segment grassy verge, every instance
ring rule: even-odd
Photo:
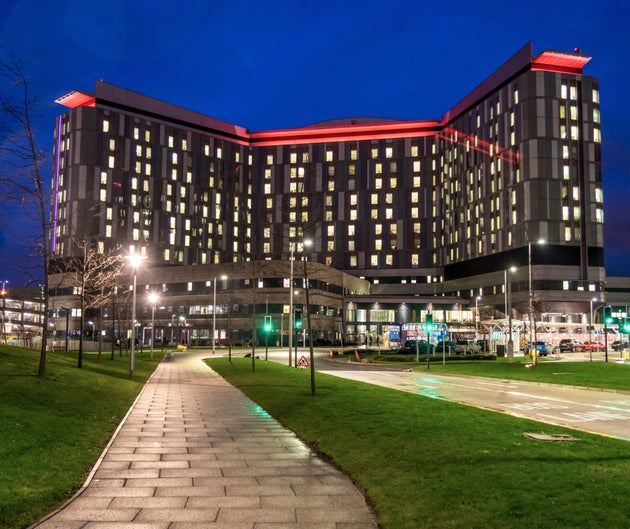
[[[28,526],[63,503],[82,485],[90,470],[162,355],[154,354],[154,360],[150,362],[148,353],[136,354],[134,381],[129,379],[129,358],[117,356],[112,360],[106,354],[98,364],[95,354],[84,354],[83,369],[77,369],[77,353],[51,353],[47,355],[46,377],[36,377],[39,359],[39,352],[0,345],[0,469],[0,527],[14,529]]]
[[[520,380],[543,383],[550,383],[599,388],[630,391],[630,364],[619,364],[612,362],[560,362],[552,360],[540,359],[535,367],[531,365],[531,360],[527,357],[517,357],[511,365],[505,358],[499,358],[491,361],[485,360],[458,360],[449,362],[447,356],[446,365],[442,364],[442,358],[436,356],[430,363],[429,371],[437,373],[448,373],[462,375],[487,377]],[[418,364],[410,359],[416,371],[427,371],[426,360]],[[374,361],[378,361],[378,357],[374,357]]]
[[[248,360],[211,359],[210,365],[308,443],[328,455],[364,489],[384,529],[513,528],[620,528],[628,526],[627,498],[630,493],[628,443],[583,433],[576,434],[583,441],[571,443],[554,443],[528,440],[522,437],[523,431],[553,434],[575,432],[535,422],[321,374],[317,374],[317,396],[310,397],[309,371],[292,369],[275,363],[259,362],[254,374]]]

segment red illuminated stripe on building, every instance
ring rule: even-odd
[[[349,125],[322,127],[314,127],[257,132],[249,134],[251,144],[258,146],[270,146],[290,144],[298,144],[379,139],[410,137],[421,137],[433,135],[441,130],[440,121],[411,121],[409,122],[390,122],[374,124]]]
[[[75,90],[55,100],[56,103],[60,104],[73,109],[82,106],[95,107],[96,98],[92,95],[83,93]]]
[[[577,53],[570,53],[546,50],[531,60],[531,71],[550,71],[558,73],[564,73],[581,75],[583,67],[590,61],[591,57]]]

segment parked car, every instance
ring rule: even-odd
[[[409,339],[404,344],[400,351],[404,353],[416,353],[416,351],[423,354],[430,354],[434,352],[434,347],[425,340],[421,339],[422,340]],[[415,346],[417,341],[417,347]]]
[[[455,352],[459,354],[474,354],[479,353],[480,350],[478,345],[476,344],[474,340],[460,340],[456,342],[455,348]]]
[[[629,347],[629,342],[626,341],[616,340],[614,341],[613,341],[611,346],[614,351],[620,351]]]
[[[588,351],[604,351],[605,349],[604,343],[599,342],[587,341],[588,342],[584,342],[585,350]]]
[[[544,341],[537,341],[530,343],[526,343],[524,348],[525,354],[531,354],[531,351],[535,349],[537,351],[537,355],[542,356],[548,356],[548,349]]]
[[[585,345],[580,340],[572,339],[562,339],[559,344],[559,348],[560,352],[582,352],[586,350]]]
[[[443,352],[450,353],[456,353],[456,342],[449,340],[445,340],[437,343],[435,347],[435,352],[439,354]]]

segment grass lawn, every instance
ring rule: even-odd
[[[49,353],[47,357],[46,376],[42,378],[37,377],[40,352],[0,345],[0,469],[0,527],[13,529],[27,527],[68,499],[82,484],[121,420],[161,358],[161,354],[154,354],[154,360],[150,361],[148,352],[135,355],[134,381],[129,379],[129,356],[116,356],[113,361],[106,353],[99,364],[94,354],[84,354],[83,369],[77,369],[77,353]]]
[[[630,520],[627,499],[630,494],[630,447],[628,443],[447,402],[320,374],[316,374],[317,396],[310,396],[309,370],[297,370],[271,362],[258,362],[254,374],[249,360],[208,359],[210,365],[308,443],[329,456],[363,488],[376,511],[383,529],[517,528],[629,528]],[[580,438],[581,442],[547,442],[524,439],[523,431],[552,434],[571,433]]]
[[[570,385],[630,391],[630,364],[620,364],[613,362],[561,362],[551,359],[539,358],[536,366],[532,366],[530,357],[516,357],[513,364],[508,363],[506,358],[499,358],[495,360],[450,360],[446,356],[446,364],[443,365],[441,356],[432,357],[428,371],[436,373],[449,373],[454,374],[520,380],[543,383],[565,384]],[[415,358],[409,360],[417,371],[427,371],[426,359],[416,365]],[[378,362],[378,357],[373,358]]]

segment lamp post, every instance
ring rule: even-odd
[[[529,301],[528,305],[529,317],[529,345],[531,352],[533,365],[537,365],[537,349],[536,344],[533,343],[533,304],[532,273],[532,243],[530,240],[528,243],[528,295]],[[542,245],[547,242],[543,239],[539,239],[535,244]]]
[[[2,288],[1,292],[2,298],[2,334],[1,334],[3,343],[6,343],[6,334],[5,321],[6,299],[6,285],[9,281],[5,279],[2,283]]]
[[[215,355],[216,343],[216,312],[217,292],[216,287],[217,279],[216,275],[213,280],[213,322],[212,345],[212,354]],[[225,275],[221,275],[221,280],[225,281],[228,277]]]
[[[505,308],[508,318],[508,340],[507,345],[508,363],[513,363],[513,355],[514,353],[513,348],[514,346],[512,334],[512,320],[511,297],[511,282],[507,279],[509,279],[509,273],[515,271],[517,267],[512,267],[504,270],[504,279],[506,296],[505,299]]]
[[[311,395],[315,396],[316,392],[315,381],[314,354],[313,343],[310,308],[309,289],[309,280],[307,266],[307,258],[304,254],[303,265],[304,263],[304,282],[306,306],[307,328],[309,339],[310,376],[311,388]],[[311,239],[306,239],[302,242],[304,247],[310,247],[313,243]]]
[[[593,319],[593,303],[599,300],[597,299],[599,298],[593,298],[590,300],[589,327],[589,342],[590,360],[592,363],[592,348],[593,350],[592,341]]]
[[[158,298],[157,294],[151,293],[148,297],[150,303],[152,308],[151,323],[151,346],[150,357],[153,361],[154,342],[155,336],[155,329],[154,325],[155,321],[155,308]]]
[[[475,339],[479,338],[478,337],[478,319],[479,321],[478,314],[478,302],[481,298],[481,296],[476,296],[475,301]]]
[[[135,347],[136,327],[135,323],[136,315],[136,300],[137,270],[143,258],[140,254],[134,254],[129,255],[129,259],[133,270],[132,315],[132,329],[131,336],[130,359],[130,371],[129,375],[132,379],[134,375],[134,363]]]
[[[290,242],[290,273],[289,290],[290,294],[289,303],[288,335],[288,348],[289,352],[288,357],[288,362],[289,368],[291,365],[291,358],[293,335],[294,331],[293,310],[293,289],[294,261],[294,244]]]
[[[95,331],[94,322],[92,321],[88,321],[88,324],[91,325],[92,329],[92,341],[95,341],[94,333]]]

